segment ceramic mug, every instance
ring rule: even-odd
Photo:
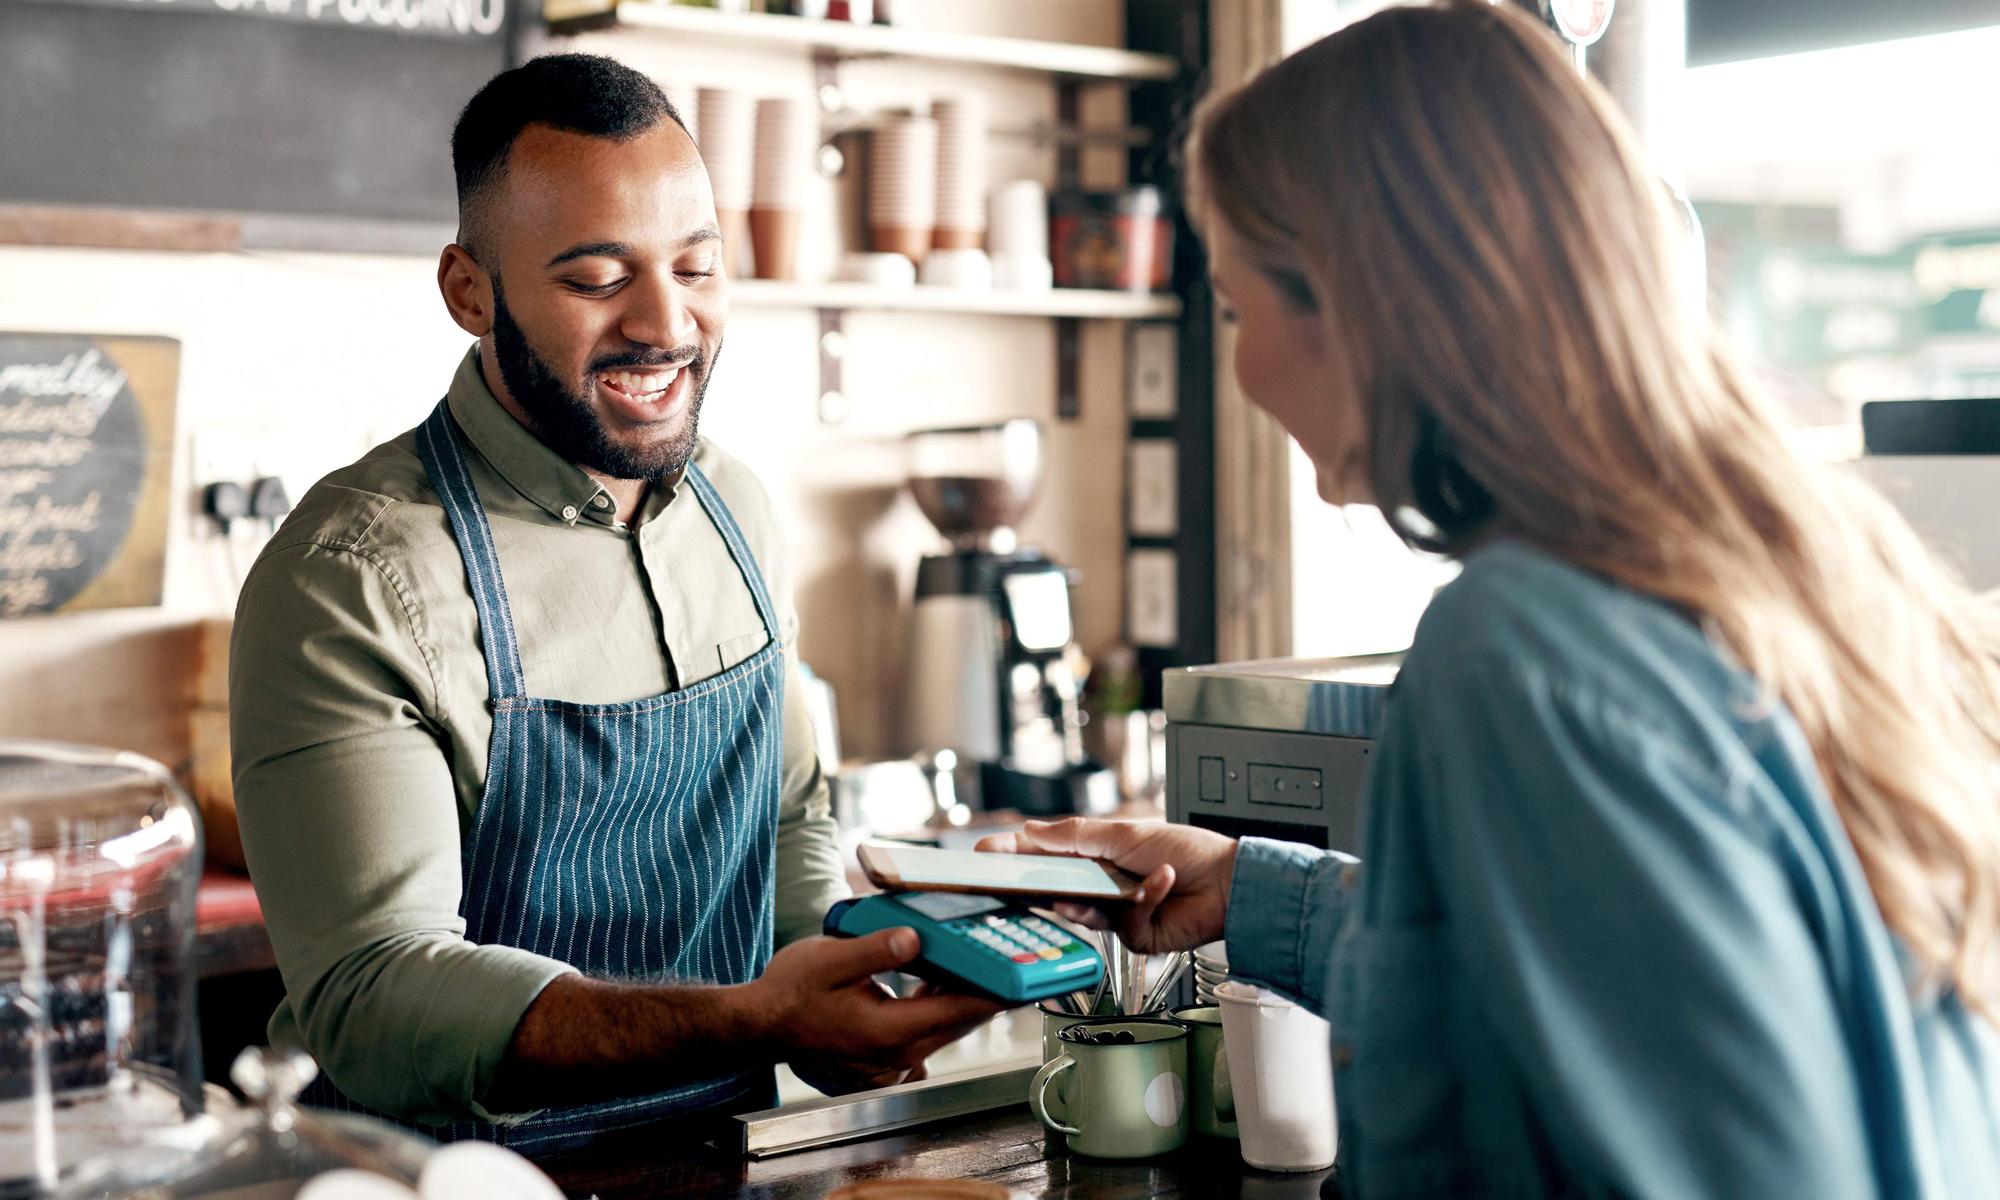
[[[1063,1053],[1041,1067],[1030,1087],[1029,1106],[1047,1129],[1064,1134],[1070,1151],[1104,1158],[1143,1158],[1171,1151],[1185,1144],[1189,1123],[1186,1089],[1189,1026],[1156,1018],[1073,1024],[1056,1035]],[[1109,1042],[1098,1040],[1128,1036],[1131,1041]]]
[[[1171,1017],[1190,1027],[1189,1064],[1190,1127],[1195,1133],[1228,1138],[1238,1138],[1234,1098],[1226,1050],[1221,1009],[1215,1005],[1196,1005],[1173,1010]]]

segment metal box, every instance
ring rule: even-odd
[[[1169,670],[1164,678],[1168,767],[1166,798],[1168,819],[1231,835],[1273,837],[1358,855],[1359,824],[1377,735],[1401,658],[1400,654],[1332,659],[1280,659]]]

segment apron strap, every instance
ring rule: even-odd
[[[701,469],[690,460],[685,473],[685,480],[691,485],[714,526],[722,536],[740,573],[753,595],[758,611],[773,645],[782,645],[782,635],[766,582],[741,530],[728,507]]]
[[[468,468],[464,452],[463,435],[442,399],[417,432],[418,453],[440,498],[465,565],[476,609],[491,700],[524,696],[525,682],[517,637],[491,529]]]

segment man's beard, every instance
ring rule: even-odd
[[[679,476],[691,459],[696,445],[699,416],[714,361],[712,356],[652,350],[606,356],[592,363],[581,386],[591,388],[599,371],[680,364],[682,372],[690,372],[691,397],[686,418],[677,432],[665,440],[634,449],[613,441],[583,393],[564,383],[546,361],[534,351],[508,310],[497,277],[493,278],[495,313],[493,330],[497,364],[508,391],[530,419],[532,432],[554,451],[576,465],[615,479],[650,480]]]

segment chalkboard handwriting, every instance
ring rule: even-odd
[[[77,354],[71,354],[54,363],[16,363],[0,366],[0,405],[10,393],[29,399],[66,395],[79,403],[87,403],[91,411],[88,428],[15,428],[6,424],[7,410],[0,409],[0,432],[57,432],[89,437],[97,419],[128,383],[128,377],[122,369],[107,362],[95,347]],[[45,416],[30,418],[26,405],[18,407],[19,419],[52,419]]]
[[[44,2],[152,10],[224,13],[364,29],[454,37],[489,37],[497,34],[505,23],[507,0],[44,0]]]
[[[75,468],[100,450],[98,435],[106,414],[129,386],[128,373],[93,346],[52,357],[0,363],[0,617],[15,617],[62,601],[55,588],[60,575],[85,568],[106,521],[108,496],[89,470],[72,485],[63,468]]]

